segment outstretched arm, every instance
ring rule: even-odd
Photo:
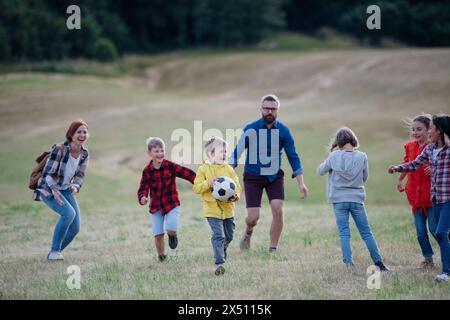
[[[198,171],[194,180],[193,187],[193,192],[197,194],[201,194],[209,190],[211,185],[210,181],[207,180],[204,170],[200,167]]]
[[[185,180],[190,181],[193,185],[196,175],[196,173],[192,170],[186,167],[176,164],[174,164],[175,168],[175,172],[176,176]]]
[[[416,159],[408,163],[396,166],[390,166],[388,169],[388,174],[392,174],[396,172],[409,172],[418,170],[425,162],[429,161],[429,155],[432,144],[429,144]]]
[[[232,168],[236,168],[238,164],[238,162],[242,154],[247,147],[248,146],[246,132],[245,130],[248,128],[245,128],[243,133],[240,137],[237,144],[234,149],[232,155],[228,158],[228,163]]]

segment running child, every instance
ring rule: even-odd
[[[322,164],[318,165],[317,171],[319,175],[323,175],[328,174],[328,199],[333,205],[344,263],[348,267],[354,267],[350,242],[351,235],[349,224],[349,216],[351,215],[361,236],[369,251],[374,264],[382,271],[389,271],[389,269],[384,263],[381,256],[375,239],[370,227],[364,203],[366,195],[364,184],[367,181],[369,173],[368,168],[368,159],[366,154],[356,150],[359,146],[358,139],[351,129],[344,127],[338,130],[331,144],[329,157]]]
[[[196,175],[192,170],[165,159],[165,145],[162,139],[155,137],[151,137],[147,139],[148,155],[150,159],[150,163],[143,169],[142,176],[137,194],[140,205],[146,205],[150,197],[149,213],[151,214],[152,226],[152,232],[155,239],[155,244],[159,260],[162,262],[167,258],[165,251],[164,237],[166,230],[168,235],[170,248],[175,249],[178,244],[177,232],[179,228],[180,220],[180,202],[176,182],[176,177],[184,179],[193,183]]]
[[[427,227],[428,220],[428,228],[432,220],[428,219],[432,208],[430,193],[431,183],[430,176],[431,170],[429,164],[425,163],[423,167],[413,172],[403,172],[399,177],[397,183],[397,188],[399,192],[405,192],[409,203],[412,207],[412,212],[415,225],[418,242],[424,259],[419,266],[424,269],[434,267],[434,263],[433,259],[434,253],[429,238]],[[429,142],[428,129],[429,131],[431,120],[431,116],[425,115],[419,115],[414,118],[410,124],[411,136],[414,139],[404,144],[404,148],[405,152],[403,160],[403,165],[416,159],[423,151]],[[407,182],[405,187],[403,187],[403,181],[407,176]]]
[[[197,194],[201,195],[203,203],[203,214],[210,226],[212,235],[211,238],[215,262],[215,275],[221,275],[225,273],[224,265],[227,258],[227,249],[234,236],[235,224],[234,216],[235,206],[235,201],[239,200],[241,188],[238,178],[233,168],[226,163],[227,155],[227,142],[222,139],[216,137],[212,137],[205,143],[205,152],[209,160],[199,167],[194,183],[193,190]],[[237,193],[230,202],[224,202],[216,200],[212,195],[212,187],[217,178],[224,176],[230,177],[235,182]]]

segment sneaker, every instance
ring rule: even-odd
[[[437,275],[435,278],[436,281],[439,282],[449,282],[449,276],[447,274],[443,273],[444,274]]]
[[[50,251],[48,255],[47,256],[47,260],[50,261],[59,261],[64,260],[64,258],[61,252],[54,251]]]
[[[379,267],[380,271],[384,272],[388,272],[391,270],[381,261],[378,262],[374,264],[378,267]]]
[[[169,247],[172,249],[176,249],[178,244],[178,239],[176,234],[174,235],[170,235],[168,236],[169,240]]]
[[[273,246],[269,247],[269,253],[273,253],[277,251],[277,247],[271,247]]]
[[[217,276],[222,275],[225,273],[225,269],[223,265],[219,265],[219,267],[218,265],[215,271],[215,275]]]
[[[247,230],[246,230],[242,239],[240,243],[240,250],[242,251],[249,250],[250,248],[251,233],[249,234]]]
[[[163,254],[162,254],[158,256],[159,261],[162,262],[166,260],[167,259],[167,255]]]
[[[435,265],[433,261],[433,260],[426,259],[424,260],[420,263],[420,269],[430,269],[435,267]]]

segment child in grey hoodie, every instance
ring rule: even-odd
[[[379,253],[378,247],[369,224],[364,204],[366,194],[364,184],[368,177],[368,159],[366,154],[356,150],[359,146],[357,138],[351,129],[344,127],[338,130],[331,144],[330,153],[327,159],[317,167],[317,171],[319,175],[323,175],[328,174],[327,193],[329,202],[332,203],[336,219],[343,258],[343,262],[348,266],[354,266],[352,256],[352,252],[350,242],[351,237],[349,223],[349,216],[352,216],[361,236],[365,243],[369,251],[374,264],[379,267],[381,271],[389,271],[389,269],[385,266]]]

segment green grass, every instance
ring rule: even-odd
[[[175,61],[181,57],[210,57],[214,55],[220,56],[238,52],[245,53],[254,53],[271,51],[284,52],[294,51],[299,53],[323,50],[327,50],[356,49],[361,47],[356,40],[350,37],[341,35],[332,32],[322,38],[293,33],[280,33],[271,35],[262,40],[259,44],[228,49],[206,48],[187,49],[180,51],[163,54],[156,54],[151,56],[126,55],[111,63],[104,63],[97,61],[82,59],[68,59],[60,61],[27,62],[0,64],[0,74],[15,72],[25,72],[48,73],[80,75],[90,75],[99,77],[110,78],[118,77],[126,75],[133,76],[145,76],[145,70],[161,64]]]
[[[370,207],[371,221],[382,252],[393,271],[390,275],[383,275],[381,291],[371,291],[366,288],[366,267],[371,264],[366,249],[357,235],[353,241],[356,270],[352,272],[347,271],[341,266],[337,235],[331,210],[322,206],[288,206],[284,231],[279,252],[270,255],[267,251],[269,212],[264,209],[261,224],[255,231],[253,250],[247,253],[239,252],[236,240],[230,248],[226,275],[220,278],[214,277],[209,236],[209,229],[205,221],[199,222],[193,219],[197,204],[183,206],[182,227],[180,234],[180,246],[165,263],[159,263],[153,253],[150,232],[150,224],[143,210],[136,208],[126,211],[121,208],[100,212],[93,208],[83,208],[83,230],[66,255],[66,260],[62,263],[50,264],[43,262],[43,253],[48,245],[50,228],[56,217],[41,209],[39,220],[28,215],[29,209],[21,212],[8,210],[8,221],[2,221],[2,225],[26,224],[26,229],[11,228],[2,232],[2,238],[6,238],[17,247],[27,248],[32,252],[2,251],[2,256],[10,256],[2,260],[0,271],[2,275],[2,297],[6,299],[26,298],[31,299],[85,299],[96,298],[119,299],[283,299],[400,299],[413,297],[417,299],[448,299],[447,287],[434,284],[432,280],[433,272],[414,271],[415,264],[419,259],[412,223],[408,210],[401,208]],[[68,290],[65,284],[67,267],[73,263],[81,267],[82,290]],[[241,206],[237,213],[238,231],[242,231],[243,214]],[[398,230],[391,226],[399,222],[406,225]],[[392,237],[395,233],[402,234],[404,238]],[[80,203],[85,200],[80,194]]]
[[[408,138],[401,119],[425,111],[433,113],[448,109],[450,87],[448,50],[366,50],[301,53],[277,51],[204,53],[179,53],[154,57],[125,58],[123,68],[136,78],[82,76],[83,66],[75,65],[80,75],[31,74],[6,74],[0,78],[0,298],[5,299],[389,299],[448,299],[448,286],[435,284],[432,277],[440,270],[422,271],[416,269],[421,260],[410,210],[405,197],[395,191],[395,177],[386,174],[387,165],[402,161],[402,144]],[[295,138],[310,195],[306,200],[301,200],[287,160],[283,159],[286,176],[286,207],[285,224],[278,252],[271,255],[267,253],[271,215],[265,195],[260,222],[255,230],[251,251],[241,254],[238,244],[245,225],[245,202],[239,201],[236,211],[236,234],[230,250],[225,277],[215,277],[209,228],[201,212],[201,202],[188,183],[180,182],[182,212],[179,247],[166,263],[158,263],[153,243],[150,220],[145,208],[137,205],[136,194],[142,168],[148,163],[144,143],[148,136],[160,136],[167,142],[167,158],[176,142],[171,140],[171,133],[179,127],[192,132],[194,120],[203,120],[203,130],[214,128],[221,130],[239,128],[260,116],[256,105],[259,97],[266,92],[275,92],[282,98],[280,120],[288,124]],[[381,290],[368,290],[366,269],[372,262],[352,222],[354,258],[357,268],[350,272],[343,268],[334,217],[330,204],[326,203],[326,178],[316,176],[316,166],[327,157],[326,147],[333,133],[340,125],[348,125],[356,131],[363,151],[369,155],[370,175],[367,185],[367,212],[383,257],[394,272],[383,276]],[[82,216],[81,233],[64,253],[66,261],[52,264],[44,262],[57,216],[42,203],[32,202],[27,183],[36,156],[63,138],[68,124],[78,115],[88,120],[91,137],[87,145],[91,153],[91,162],[79,200]],[[70,290],[66,287],[67,269],[71,264],[81,267],[81,290]],[[238,175],[242,177],[242,167],[238,167]],[[114,64],[99,67],[117,68]]]

